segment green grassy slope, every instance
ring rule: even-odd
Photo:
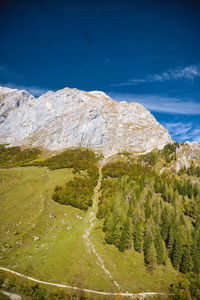
[[[93,255],[89,255],[87,246],[83,237],[85,231],[87,216],[83,211],[69,206],[64,206],[54,202],[50,197],[56,184],[63,184],[68,180],[72,179],[74,175],[70,169],[64,169],[49,171],[45,168],[28,167],[5,170],[0,170],[0,178],[10,178],[7,182],[3,179],[0,188],[0,202],[1,206],[0,217],[0,233],[1,237],[0,258],[0,265],[7,267],[37,278],[58,283],[81,285],[85,287],[103,290],[113,290],[113,284],[104,276],[104,272],[96,263],[96,259]],[[34,237],[39,237],[39,241],[34,241]],[[55,218],[49,216],[53,214]],[[76,218],[81,216],[83,219]]]
[[[160,266],[155,270],[153,274],[147,273],[144,263],[144,259],[143,255],[133,250],[133,248],[124,252],[119,252],[117,248],[113,245],[108,245],[104,240],[104,234],[99,226],[100,222],[96,225],[96,228],[92,234],[92,240],[94,241],[95,247],[97,251],[104,260],[105,265],[117,282],[120,283],[124,291],[128,291],[134,293],[153,291],[156,292],[164,292],[168,293],[168,289],[170,284],[175,280],[177,273],[172,267],[169,260],[167,266]]]
[[[81,286],[87,288],[105,291],[116,291],[114,284],[106,275],[98,264],[95,256],[89,249],[83,236],[88,225],[88,213],[81,210],[68,206],[61,205],[52,201],[51,196],[54,189],[57,184],[63,184],[74,177],[72,169],[61,169],[50,171],[44,167],[40,168],[36,167],[27,167],[25,168],[17,168],[4,170],[0,170],[0,202],[1,206],[0,217],[0,233],[1,237],[0,265],[7,267],[42,280]],[[124,290],[131,292],[149,291],[161,291],[165,290],[176,273],[170,266],[156,269],[158,270],[152,275],[147,273],[144,266],[143,255],[129,249],[122,254],[113,246],[105,244],[104,239],[104,234],[101,229],[101,221],[98,222],[92,233],[92,238],[97,252],[101,255],[104,260],[106,268],[110,271],[114,279],[118,281]],[[39,241],[34,241],[34,237],[39,237]],[[83,219],[76,218],[78,215]],[[49,216],[54,214],[55,218]]]

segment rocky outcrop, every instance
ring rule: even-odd
[[[36,99],[27,92],[0,87],[0,143],[6,143],[12,145],[41,146],[51,150],[61,150],[65,148],[75,146],[90,147],[96,149],[102,150],[106,156],[112,155],[123,150],[139,152],[143,152],[150,151],[154,148],[161,148],[167,143],[171,142],[171,138],[166,129],[158,123],[151,113],[138,103],[117,102],[104,93],[98,91],[86,92],[75,89],[65,88],[56,92],[50,91]]]
[[[186,142],[182,144],[176,149],[177,159],[175,164],[176,164],[175,168],[177,172],[182,168],[185,167],[186,169],[189,167],[190,167],[192,161],[195,165],[196,166],[198,166],[200,161],[200,144],[195,142]]]
[[[15,109],[21,106],[26,103],[27,105],[29,102],[29,100],[33,100],[35,98],[27,92],[23,90],[12,89],[5,87],[0,87],[0,124],[4,122],[6,118],[7,118],[10,111]]]

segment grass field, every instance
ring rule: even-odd
[[[104,242],[104,234],[100,226],[100,221],[94,230],[92,234],[92,240],[94,241],[95,247],[103,259],[106,267],[111,273],[117,282],[120,283],[124,291],[128,291],[134,293],[153,291],[156,292],[168,292],[169,285],[173,282],[176,275],[176,271],[172,267],[169,260],[167,266],[159,266],[152,275],[146,271],[144,264],[144,259],[143,255],[137,252],[132,249],[126,251],[122,253],[113,245],[109,245]]]
[[[40,279],[58,283],[62,283],[83,286],[89,288],[95,288],[101,290],[113,290],[114,286],[105,276],[103,271],[96,263],[96,259],[94,255],[89,255],[87,246],[83,237],[85,229],[88,225],[86,222],[86,213],[70,206],[63,206],[51,200],[51,194],[56,184],[63,184],[74,176],[72,170],[64,169],[49,171],[45,168],[29,167],[4,170],[0,170],[1,187],[0,185],[0,203],[1,207],[0,216],[0,230],[1,240],[0,265],[13,269]],[[34,241],[34,237],[39,237],[39,240]],[[56,218],[50,218],[51,214]],[[8,177],[10,180],[3,180]]]
[[[52,201],[51,196],[52,192],[56,184],[63,184],[74,177],[71,169],[64,169],[49,171],[45,168],[31,167],[0,170],[0,234],[1,238],[0,243],[0,265],[45,281],[67,284],[92,289],[111,292],[116,290],[116,288],[111,280],[105,274],[97,262],[96,257],[91,250],[89,255],[89,249],[83,236],[88,225],[88,212],[84,212],[78,209],[61,205]],[[152,275],[146,272],[143,259],[143,255],[132,250],[121,253],[116,248],[105,243],[100,221],[98,221],[92,233],[91,237],[94,243],[96,250],[102,257],[107,268],[125,291],[133,292],[158,291],[165,291],[174,278],[176,273],[168,263],[168,267],[159,267]]]

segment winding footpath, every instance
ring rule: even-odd
[[[0,290],[1,292],[2,293],[7,296],[12,300],[21,300],[22,299],[21,296],[20,296],[16,294],[12,293],[2,290]]]
[[[82,236],[86,239],[88,247],[89,247],[89,251],[90,253],[90,248],[97,258],[100,266],[106,274],[113,282],[116,287],[120,290],[122,290],[122,289],[118,282],[114,280],[111,274],[106,268],[104,264],[104,262],[100,255],[97,252],[94,246],[94,244],[90,239],[90,235],[91,231],[94,226],[96,222],[96,215],[98,207],[98,202],[99,192],[101,185],[102,178],[102,174],[101,170],[102,166],[101,164],[99,171],[99,177],[98,182],[94,190],[93,203],[93,205],[89,215],[89,221],[90,225],[86,230],[85,234]]]
[[[147,297],[145,296],[158,295],[165,295],[167,294],[161,293],[150,292],[144,293],[140,293],[136,294],[130,293],[116,293],[104,292],[93,290],[76,287],[68,285],[53,283],[48,282],[39,280],[29,276],[27,276],[18,272],[2,267],[0,267],[0,270],[8,272],[31,281],[33,281],[42,284],[64,288],[75,290],[82,291],[95,294],[111,296],[115,296],[119,295],[131,297],[137,299],[138,297],[143,298]]]

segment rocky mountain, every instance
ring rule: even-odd
[[[52,150],[61,150],[65,148],[75,146],[90,147],[96,149],[102,150],[106,156],[111,155],[123,150],[139,152],[146,152],[150,151],[154,148],[161,148],[167,143],[172,141],[170,136],[167,130],[157,122],[153,115],[141,105],[136,103],[117,102],[104,93],[99,91],[85,92],[77,89],[65,88],[56,92],[50,91],[36,98],[23,90],[12,89],[4,87],[0,87],[0,143],[12,145],[39,146]]]

